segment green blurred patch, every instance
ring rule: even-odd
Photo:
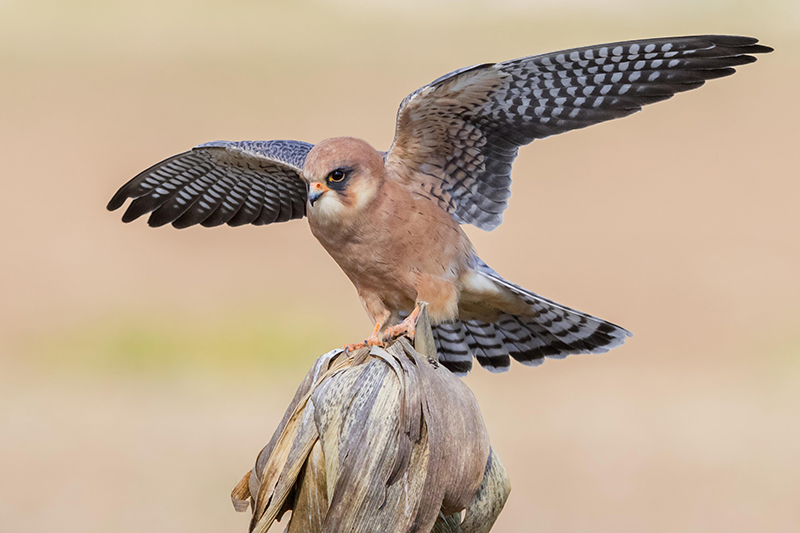
[[[111,316],[54,331],[18,338],[16,353],[22,357],[17,361],[46,372],[101,372],[138,373],[167,375],[189,372],[237,373],[267,370],[288,370],[308,366],[316,357],[334,347],[331,341],[345,343],[345,335],[329,321],[304,317],[298,313],[272,314],[240,312],[215,316],[187,317],[141,315]]]
[[[790,371],[795,375],[800,376],[800,331],[797,326],[800,322],[800,318],[785,329],[778,330],[770,337],[766,337],[775,339],[772,349],[767,352],[773,355],[772,358],[783,371]],[[753,339],[754,346],[758,342]],[[759,353],[754,350],[753,353]]]

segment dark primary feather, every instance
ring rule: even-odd
[[[442,77],[409,95],[400,106],[395,138],[431,135],[424,130],[433,127],[444,141],[422,165],[420,191],[435,200],[459,222],[490,230],[500,225],[510,195],[511,167],[519,147],[541,138],[632,114],[649,104],[667,99],[677,93],[700,87],[705,81],[735,73],[734,67],[756,61],[752,54],[771,52],[771,48],[757,44],[756,38],[709,35],[638,40],[585,47],[461,69]],[[484,83],[494,75],[497,81],[480,102],[461,106],[452,106],[453,87],[473,79]],[[415,132],[402,132],[403,124],[410,124]],[[414,119],[403,121],[404,114],[414,114]]]
[[[261,225],[301,218],[305,215],[307,192],[301,173],[306,156],[313,146],[302,141],[275,141],[216,141],[198,146],[191,150],[167,159],[143,171],[119,189],[106,207],[112,211],[120,208],[129,197],[133,200],[122,217],[124,222],[130,222],[147,213],[151,213],[147,224],[156,227],[170,223],[178,229],[198,224],[209,227],[225,224],[236,226],[246,224]]]

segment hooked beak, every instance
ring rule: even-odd
[[[329,189],[321,184],[323,183],[317,182],[309,185],[308,198],[309,202],[312,207],[318,199],[319,200]]]

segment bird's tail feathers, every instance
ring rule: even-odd
[[[538,366],[547,357],[560,359],[572,354],[603,353],[624,343],[631,333],[622,327],[562,305],[531,292],[503,278],[476,257],[475,270],[481,275],[511,292],[522,301],[528,309],[523,313],[501,313],[497,319],[491,322],[476,320],[463,320],[435,325],[433,330],[440,361],[454,373],[465,374],[471,370],[473,355],[482,366],[492,372],[502,372],[509,369],[511,357],[527,366]]]

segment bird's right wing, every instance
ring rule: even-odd
[[[406,97],[398,110],[395,138],[385,164],[411,190],[436,202],[458,222],[489,230],[499,226],[510,196],[511,167],[520,147],[538,139],[633,114],[645,105],[667,99],[676,93],[700,87],[704,81],[733,74],[734,67],[756,61],[752,54],[772,51],[769,47],[758,45],[756,38],[708,35],[640,40],[597,45],[465,68],[443,76]]]
[[[122,218],[123,222],[130,222],[147,213],[152,213],[147,221],[150,226],[157,227],[170,223],[178,229],[198,224],[209,227],[225,224],[236,226],[247,224],[261,225],[301,218],[306,215],[307,186],[302,176],[302,169],[306,156],[314,145],[298,141],[275,140],[271,141],[216,141],[200,145],[191,150],[171,157],[140,173],[119,189],[106,207],[112,211],[120,208],[129,197],[133,199]]]

